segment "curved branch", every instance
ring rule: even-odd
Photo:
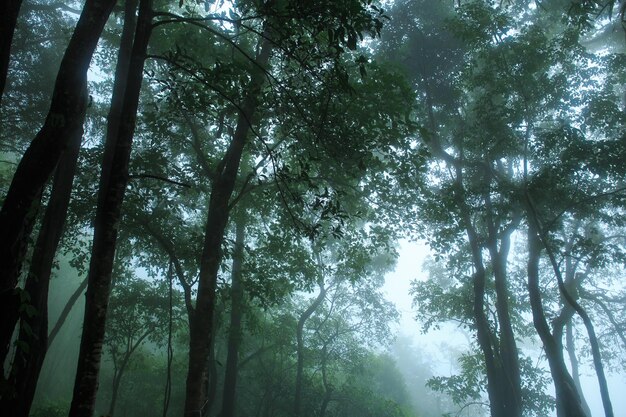
[[[615,329],[616,332],[624,345],[625,350],[626,348],[626,336],[622,330],[620,325],[615,318],[610,308],[597,296],[587,291],[583,287],[579,291],[582,298],[592,301],[600,306]]]
[[[175,252],[174,246],[167,238],[157,231],[147,222],[141,219],[135,217],[134,219],[138,225],[140,225],[150,235],[151,235],[171,259],[179,282],[183,289],[185,304],[189,318],[191,318],[195,310],[192,301],[192,290],[191,285],[187,280],[181,263]]]

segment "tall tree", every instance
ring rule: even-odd
[[[99,191],[98,205],[94,225],[94,234],[88,278],[84,322],[70,416],[75,417],[81,416],[91,417],[94,411],[108,303],[109,299],[114,258],[122,204],[128,180],[128,169],[140,93],[143,77],[143,70],[152,27],[152,19],[153,13],[151,0],[141,0],[139,7],[139,13],[128,70],[128,74],[121,113],[125,119],[119,126],[115,141],[115,149],[110,161],[110,167],[103,167],[101,175],[109,179]]]
[[[543,182],[539,188],[546,189],[580,211],[581,205],[568,199],[568,193],[559,190],[566,180],[576,182],[579,190],[587,186],[584,164],[571,161],[553,170],[554,161],[569,153],[567,141],[558,141],[561,156],[542,157],[541,145],[536,140],[555,118],[574,118],[571,107],[591,102],[592,95],[580,92],[600,91],[592,80],[596,70],[593,65],[583,66],[577,62],[596,60],[580,46],[579,28],[547,26],[540,12],[530,12],[514,2],[505,5],[487,1],[460,3],[456,8],[457,17],[450,19],[443,27],[465,45],[442,58],[437,48],[426,63],[406,59],[400,63],[411,69],[417,85],[422,89],[425,103],[417,111],[423,143],[438,162],[431,165],[430,173],[440,180],[423,189],[422,211],[439,232],[430,245],[438,251],[468,251],[472,258],[473,310],[478,342],[484,354],[492,415],[506,415],[513,410],[516,415],[533,407],[522,395],[520,360],[517,353],[512,293],[508,282],[507,259],[512,234],[523,225],[524,192],[518,185],[525,181],[523,162],[529,153],[535,155],[530,165],[539,177],[550,177],[553,182]],[[438,32],[423,29],[425,22],[419,22],[412,35],[426,45]],[[557,217],[549,224],[555,227],[570,210],[565,203],[561,208],[541,206]],[[473,64],[467,67],[455,66],[454,52],[461,53]],[[562,402],[571,402],[574,408],[577,401],[560,395],[560,388],[557,393],[559,414],[563,408]],[[493,319],[486,315],[485,307],[493,302],[496,313]],[[565,180],[554,172],[562,169],[576,175]],[[403,46],[399,59],[406,57],[408,48],[396,41],[402,37],[389,40]],[[429,48],[421,46],[418,51],[428,56]],[[562,375],[554,375],[555,383],[564,380]],[[520,29],[515,34],[510,31],[514,26]],[[442,67],[451,70],[447,74],[441,71]],[[412,177],[400,177],[407,183]],[[489,292],[493,281],[495,292]]]
[[[480,143],[483,139],[478,131],[475,138],[472,131],[464,127],[473,125],[476,129],[487,129],[489,125],[480,126],[481,122],[497,124],[497,115],[490,116],[492,120],[480,120],[480,114],[475,120],[467,109],[454,116],[454,107],[468,105],[457,99],[462,95],[463,87],[456,85],[455,74],[462,74],[462,70],[453,58],[463,53],[467,55],[478,54],[481,49],[497,49],[496,45],[487,42],[470,50],[460,45],[451,30],[452,12],[439,5],[427,6],[429,20],[412,15],[406,10],[416,5],[409,2],[399,4],[396,13],[401,16],[400,27],[412,35],[408,46],[398,42],[392,31],[387,42],[401,51],[400,64],[410,71],[409,75],[422,92],[424,99],[420,116],[423,116],[422,141],[434,157],[447,167],[448,172],[440,171],[441,175],[449,178],[443,187],[450,196],[449,203],[454,207],[453,211],[458,227],[444,225],[453,235],[444,234],[439,240],[447,250],[454,248],[461,232],[465,232],[474,270],[471,278],[473,285],[473,313],[478,343],[483,353],[487,376],[487,390],[493,416],[521,415],[523,406],[519,358],[510,312],[507,267],[511,235],[519,222],[520,215],[515,215],[514,210],[505,208],[506,197],[495,202],[493,181],[512,163],[506,161],[507,149],[494,146],[485,152],[484,148],[472,144],[473,139]],[[487,315],[487,298],[486,289],[492,277],[495,283],[495,304],[498,331],[494,331]],[[438,43],[449,39],[452,46],[450,52],[443,57],[439,50]],[[436,225],[443,213],[435,213],[437,203],[433,202],[433,207],[426,210]],[[484,6],[482,18],[491,19],[489,6]],[[466,10],[480,10],[480,3],[470,3]],[[437,28],[437,22],[444,26],[447,18],[448,31]],[[484,259],[483,248],[489,253],[489,263]],[[462,6],[456,13],[462,14],[466,11]],[[496,26],[495,31],[504,30]],[[504,130],[499,136],[505,136]]]
[[[49,111],[44,124],[20,161],[0,211],[0,228],[4,236],[0,245],[0,301],[3,319],[0,328],[0,361],[4,363],[17,318],[17,313],[20,303],[16,288],[24,256],[36,213],[36,203],[45,185],[55,168],[64,149],[66,149],[71,138],[82,130],[84,111],[88,101],[87,88],[87,70],[101,33],[116,0],[88,0],[85,5],[63,58],[57,77]]]
[[[584,410],[573,380],[567,369],[563,358],[563,354],[560,344],[556,342],[547,323],[541,300],[541,292],[539,286],[539,264],[541,248],[541,244],[536,227],[531,224],[529,230],[528,284],[531,305],[535,327],[543,343],[553,379],[557,397],[556,407],[558,416],[586,417]]]
[[[36,310],[35,314],[28,308],[29,314],[22,314],[19,330],[18,342],[29,348],[24,351],[20,350],[13,362],[10,373],[11,377],[10,385],[19,388],[11,404],[4,404],[3,408],[11,415],[28,415],[35,391],[38,378],[49,343],[48,338],[48,288],[54,259],[65,225],[82,137],[82,130],[75,132],[76,137],[72,139],[67,150],[63,153],[55,174],[50,199],[35,246],[30,269],[24,288],[29,297],[29,302]],[[134,27],[136,1],[126,1],[125,21],[118,60],[118,68],[127,66],[128,58],[124,55],[129,55]],[[120,106],[113,101],[111,112],[120,112]],[[113,96],[122,96],[117,91]],[[118,81],[125,77],[115,77]],[[7,402],[10,397],[5,395]]]
[[[81,145],[82,130],[73,132],[76,136],[71,140],[69,148],[63,153],[55,174],[50,197],[34,249],[29,272],[23,289],[28,297],[22,310],[16,344],[18,348],[12,363],[9,375],[9,385],[15,389],[15,393],[10,392],[2,396],[0,407],[11,416],[28,416],[35,392],[38,378],[48,346],[48,290],[56,251],[64,229],[78,157]]]
[[[229,214],[229,202],[233,192],[241,158],[258,104],[260,90],[265,80],[265,73],[257,68],[247,89],[248,93],[241,107],[237,125],[227,151],[218,166],[217,177],[213,183],[204,235],[204,240],[199,273],[199,282],[195,309],[190,321],[189,370],[187,381],[187,392],[185,406],[185,416],[201,412],[203,405],[201,386],[203,367],[194,367],[193,363],[205,363],[212,341],[212,329],[214,317],[217,275],[221,260],[221,247]],[[258,55],[255,60],[259,68],[264,68],[269,62],[272,47],[269,40],[265,39],[261,44]]]

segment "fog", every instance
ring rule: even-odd
[[[515,0],[317,0],[312,2],[293,0],[85,0],[7,0],[0,5],[0,358],[0,415],[6,417],[626,417],[626,40],[625,1]]]

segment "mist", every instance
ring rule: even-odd
[[[241,1],[86,0],[65,2],[8,0],[0,6],[0,171],[0,414],[9,417],[114,417],[137,416],[231,417],[626,417],[626,222],[626,141],[624,4],[616,1],[523,0]]]

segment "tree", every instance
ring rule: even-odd
[[[212,344],[211,337],[207,339],[206,334],[210,334],[213,323],[213,313],[216,301],[217,275],[221,260],[221,249],[228,218],[231,200],[241,159],[248,141],[248,134],[257,130],[253,124],[266,77],[271,73],[266,67],[269,63],[271,52],[274,47],[272,39],[280,39],[288,52],[282,59],[290,59],[290,55],[297,57],[303,50],[304,44],[293,43],[298,35],[310,46],[322,45],[317,37],[324,37],[327,33],[315,22],[308,20],[311,13],[306,7],[292,4],[288,7],[298,18],[299,25],[280,25],[281,13],[269,3],[261,9],[260,21],[253,24],[252,20],[246,22],[246,29],[260,36],[255,58],[245,49],[228,42],[249,63],[248,74],[243,82],[244,88],[234,114],[235,126],[220,156],[216,157],[216,170],[208,172],[211,183],[209,206],[203,233],[204,239],[198,271],[199,277],[196,301],[190,319],[190,344],[189,363],[204,363]],[[335,4],[323,15],[331,26],[338,24],[333,17],[338,15],[345,16],[352,26],[349,31],[335,36],[328,47],[320,48],[318,61],[311,60],[314,69],[325,62],[331,63],[338,50],[332,46],[346,45],[354,50],[358,33],[369,31],[375,34],[381,23],[376,17],[377,9],[368,9],[359,2],[354,2],[354,8],[336,8]],[[204,403],[201,388],[204,371],[201,367],[189,367],[187,412],[198,412]],[[193,21],[187,21],[194,26],[199,26],[220,38],[225,37],[213,29]],[[302,36],[304,28],[313,26],[312,35]],[[170,59],[166,60],[179,70],[181,65]],[[175,16],[171,22],[187,22]]]
[[[508,203],[505,196],[499,201],[493,201],[492,177],[500,175],[498,170],[506,170],[510,162],[503,161],[501,167],[492,167],[494,158],[506,158],[507,149],[492,148],[486,155],[481,153],[480,144],[475,148],[471,141],[474,136],[471,131],[465,132],[461,126],[485,124],[481,128],[498,124],[497,114],[490,109],[481,109],[487,116],[483,118],[479,112],[474,113],[470,106],[467,117],[461,114],[458,122],[447,123],[452,120],[442,110],[453,106],[465,87],[456,85],[452,74],[441,74],[443,68],[458,72],[461,78],[464,70],[455,67],[451,57],[462,52],[461,48],[453,49],[449,57],[439,59],[440,51],[427,48],[442,38],[450,37],[449,33],[419,29],[413,31],[413,37],[426,42],[415,41],[416,49],[402,52],[413,55],[424,54],[427,62],[431,62],[429,55],[433,54],[432,64],[410,67],[425,97],[422,141],[429,151],[445,165],[450,175],[441,172],[441,178],[447,178],[443,187],[450,196],[449,205],[453,210],[452,216],[442,213],[441,206],[434,202],[426,211],[431,212],[433,221],[450,229],[444,236],[451,240],[440,239],[443,250],[450,250],[461,238],[460,232],[467,235],[467,248],[471,254],[473,272],[470,278],[473,284],[473,320],[479,345],[483,353],[486,367],[489,398],[493,415],[521,415],[522,410],[521,385],[518,352],[511,322],[507,276],[507,259],[510,247],[510,237],[520,221],[520,215],[515,213],[515,207],[506,211],[502,209]],[[495,284],[495,300],[497,316],[497,331],[492,330],[486,311],[486,289],[488,277],[492,273]],[[483,14],[482,18],[493,19],[495,30],[500,31],[497,10],[491,17],[489,8],[478,3],[472,3],[458,9],[458,13],[472,19],[472,13]],[[498,48],[486,41],[465,54],[481,54],[480,49]],[[436,8],[431,13],[442,20],[450,13]],[[488,250],[490,264],[486,265],[483,253],[483,247]],[[434,197],[436,192],[425,190],[429,197]],[[479,144],[482,139],[477,134],[475,139]],[[457,223],[449,228],[451,222]]]
[[[551,171],[553,162],[543,159],[525,163],[534,151],[536,137],[541,135],[541,124],[554,118],[576,118],[562,103],[590,103],[592,94],[580,94],[581,88],[592,89],[595,83],[587,81],[595,69],[576,65],[583,59],[595,60],[578,45],[580,31],[571,27],[545,28],[541,15],[520,14],[515,4],[500,6],[486,2],[468,2],[457,7],[458,18],[449,19],[449,30],[466,44],[465,56],[472,64],[464,69],[448,65],[457,75],[439,76],[438,68],[416,67],[426,101],[418,116],[423,123],[421,131],[422,141],[438,162],[432,165],[431,173],[438,181],[423,189],[424,203],[422,210],[437,228],[438,234],[431,246],[441,253],[468,251],[465,260],[471,255],[472,265],[463,271],[473,282],[473,323],[484,358],[492,415],[508,415],[504,410],[515,410],[518,415],[525,406],[521,396],[520,361],[517,352],[511,306],[507,305],[511,296],[507,276],[507,259],[512,235],[523,225],[526,200],[522,184],[526,179],[526,169]],[[567,389],[557,389],[557,407],[577,407],[575,398],[559,398]],[[428,84],[436,82],[445,86],[443,96],[429,96]],[[543,190],[551,190],[551,198],[563,182],[542,183]],[[566,167],[585,177],[583,165],[564,163]],[[489,297],[494,297],[495,318],[488,317]],[[537,294],[532,294],[533,313],[544,315],[538,307]],[[554,375],[555,385],[565,381],[562,375]],[[529,270],[529,286],[538,290]],[[450,59],[433,58],[434,62],[450,63]],[[508,32],[511,27],[519,27],[518,33]],[[438,314],[445,314],[445,309],[436,307]],[[561,151],[569,146],[559,142]],[[419,36],[429,37],[417,29]],[[492,276],[494,292],[490,292]],[[602,379],[601,366],[597,375]]]
[[[15,388],[15,393],[7,392],[0,402],[0,407],[10,415],[28,416],[35,391],[38,378],[48,346],[48,290],[55,254],[64,229],[82,136],[82,130],[74,132],[69,149],[65,151],[56,170],[50,197],[32,257],[29,273],[24,286],[24,294],[27,298],[20,309],[19,331],[16,342],[18,349],[12,363],[9,375],[9,385]]]
[[[74,132],[75,137],[69,143],[70,148],[64,151],[56,171],[50,198],[32,258],[30,271],[24,287],[29,299],[29,303],[37,310],[34,314],[30,309],[26,308],[27,313],[22,315],[17,343],[28,347],[27,352],[19,351],[13,362],[10,373],[12,386],[20,388],[10,403],[6,403],[2,408],[6,410],[12,415],[28,415],[35,391],[37,381],[49,342],[48,337],[47,311],[48,287],[54,259],[64,229],[83,133],[82,129]],[[130,53],[136,3],[132,1],[126,2],[125,21],[120,50],[118,69],[123,72],[128,60],[126,56]],[[123,89],[122,80],[125,76],[121,73],[117,80],[117,89]],[[121,111],[120,103],[114,103],[111,107],[113,113]],[[115,99],[123,94],[116,90]],[[117,125],[113,124],[109,130],[115,129]],[[9,401],[10,396],[5,396],[5,400]]]
[[[152,0],[145,0],[140,2],[137,24],[128,70],[128,79],[126,83],[121,113],[126,120],[120,124],[115,139],[114,153],[109,162],[105,160],[103,164],[101,185],[94,224],[94,234],[88,278],[84,324],[70,416],[74,417],[83,416],[89,417],[93,414],[101,356],[101,348],[105,330],[106,317],[111,285],[111,277],[122,203],[128,180],[128,169],[130,154],[143,75],[144,62],[152,28]]]
[[[86,80],[89,64],[104,25],[115,3],[114,0],[98,1],[100,0],[87,1],[68,46],[59,69],[49,112],[43,126],[20,161],[0,211],[0,227],[4,232],[5,236],[0,246],[0,296],[4,320],[0,332],[0,360],[4,362],[16,322],[19,305],[16,287],[24,255],[36,212],[36,203],[45,184],[51,175],[70,139],[76,136],[76,132],[82,129],[84,110],[87,104]]]
[[[111,395],[108,412],[109,417],[114,415],[122,379],[134,354],[146,341],[150,341],[160,347],[164,345],[168,329],[169,301],[163,294],[166,287],[161,283],[150,283],[137,278],[119,279],[113,287],[110,304],[111,311],[107,320],[107,330],[104,341],[114,367],[113,372]],[[180,309],[176,306],[178,300],[174,300],[173,309],[173,321],[177,323],[180,319]]]
[[[236,220],[236,238],[233,253],[233,260],[231,278],[231,287],[230,292],[231,306],[229,327],[228,334],[228,345],[226,366],[225,370],[221,417],[233,417],[235,414],[235,404],[240,345],[242,337],[242,322],[244,310],[245,294],[245,289],[243,279],[243,271],[245,240],[245,218]]]

